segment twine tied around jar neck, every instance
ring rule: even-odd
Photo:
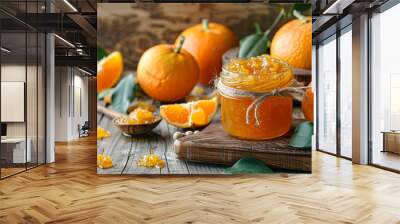
[[[250,115],[251,111],[254,111],[255,124],[258,126],[260,125],[259,112],[259,108],[261,104],[267,97],[272,96],[290,96],[296,99],[301,100],[304,95],[304,89],[310,88],[305,86],[300,86],[301,84],[294,79],[290,86],[281,88],[273,89],[272,91],[264,93],[247,91],[234,88],[228,86],[223,83],[221,79],[215,79],[215,85],[220,94],[230,97],[250,97],[255,98],[251,104],[247,107],[246,112],[246,124],[249,125],[250,123]]]

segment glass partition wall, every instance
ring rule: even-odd
[[[371,53],[370,102],[370,138],[371,142],[370,149],[370,162],[374,165],[393,170],[400,171],[400,69],[398,55],[400,48],[399,42],[400,36],[399,30],[392,27],[397,27],[400,20],[400,4],[398,4],[382,12],[374,13],[370,19],[371,25],[371,29],[370,33],[371,37]]]
[[[1,49],[0,66],[0,90],[1,95],[0,100],[1,141],[0,148],[0,178],[2,179],[15,174],[45,163],[45,72],[45,35],[29,26],[19,21],[10,14],[0,11],[0,45]],[[34,12],[35,8],[30,5],[29,10],[25,2],[19,2],[19,7],[27,12]],[[11,27],[9,23],[14,23]]]
[[[2,178],[25,170],[28,167],[26,162],[30,162],[30,151],[27,144],[26,131],[25,104],[26,77],[27,73],[26,58],[26,32],[12,32],[8,33],[2,32],[1,37],[2,54],[1,59],[1,84],[0,88],[1,92],[1,104],[0,108],[1,114],[1,121],[2,133],[0,146],[2,162],[1,171]]]
[[[400,173],[400,69],[398,57],[400,32],[395,28],[400,20],[400,3],[395,0],[388,0],[378,6],[358,12],[363,14],[364,18],[352,17],[347,17],[353,19],[359,19],[357,25],[368,24],[368,26],[357,27],[353,40],[351,20],[346,28],[339,30],[340,25],[347,24],[346,17],[334,24],[336,35],[316,43],[317,51],[316,55],[317,100],[316,104],[317,130],[317,149],[326,152],[349,159],[353,158],[352,141],[352,80],[352,60],[359,60],[367,72],[362,71],[363,78],[367,77],[367,83],[355,76],[354,82],[362,82],[361,88],[367,88],[367,95],[368,103],[366,107],[368,115],[368,139],[360,138],[367,147],[359,147],[355,153],[359,159],[361,153],[367,153],[358,151],[368,149],[368,164]],[[363,49],[352,48],[353,41],[360,45]],[[364,52],[368,52],[366,59],[360,59]],[[352,49],[356,51],[356,57],[352,58]],[[367,39],[367,45],[359,44]],[[361,99],[354,98],[354,100],[361,101]],[[361,102],[355,102],[355,106]]]
[[[352,157],[352,149],[351,145],[352,141],[352,72],[352,33],[351,24],[335,34],[320,42],[317,46],[316,60],[317,96],[317,112],[316,116],[317,122],[317,145],[317,150],[349,159]]]
[[[318,145],[318,149],[329,153],[336,154],[336,135],[337,131],[336,126],[336,55],[336,36],[334,35],[320,44],[318,48],[318,69],[317,73],[318,77],[318,84],[317,88],[318,92],[318,112],[317,116],[318,122],[318,135],[317,139]]]
[[[352,31],[352,26],[350,25],[341,31],[339,55],[340,79],[339,83],[340,83],[339,91],[340,101],[340,105],[339,109],[340,113],[340,153],[342,157],[352,158]]]

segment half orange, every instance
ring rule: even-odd
[[[119,80],[123,71],[123,58],[121,53],[119,52],[114,52],[109,55],[98,62],[97,69],[97,91],[98,93],[108,88],[110,88],[114,86]]]

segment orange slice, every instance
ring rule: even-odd
[[[217,110],[218,102],[217,104],[217,99],[215,96],[215,98],[208,100],[201,100],[192,102],[192,107],[191,120],[195,127],[196,126],[202,126],[207,125],[211,121],[215,114]]]
[[[123,58],[121,53],[119,52],[114,52],[109,55],[98,62],[97,75],[97,91],[98,93],[108,88],[110,88],[114,86],[119,80],[123,71]]]
[[[218,104],[217,97],[212,98],[214,99],[206,100],[201,100],[189,102],[188,103],[178,104],[164,105],[160,107],[160,115],[170,124],[182,128],[200,127],[209,124],[216,113]]]
[[[170,124],[179,127],[184,128],[188,128],[191,126],[190,121],[191,108],[189,103],[185,103],[187,104],[176,104],[164,105],[160,107],[160,115]]]

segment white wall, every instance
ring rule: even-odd
[[[26,70],[25,65],[11,64],[7,65],[2,65],[1,68],[1,81],[16,81],[25,82],[25,75],[26,73],[25,68]],[[25,122],[8,122],[7,125],[7,137],[13,138],[14,137],[25,137]],[[32,67],[28,67],[28,71],[32,69]],[[1,108],[1,110],[7,110],[7,108]]]
[[[7,64],[9,65],[2,65],[1,68],[1,81],[12,81],[25,82],[26,69],[25,65],[11,64]],[[25,137],[25,122],[11,122],[7,123],[7,136],[10,137]],[[34,68],[36,73],[36,68],[32,67],[33,66],[28,66],[28,74],[33,71]],[[1,110],[7,110],[7,108],[1,108]]]
[[[69,105],[68,102],[69,98],[68,94],[69,92],[68,88],[69,84],[68,69],[67,67],[56,67],[55,70],[55,114],[54,112],[55,118],[55,141],[68,141],[68,119],[67,119],[69,115],[68,110]]]
[[[73,86],[74,84],[74,90],[73,94],[74,104],[75,105],[73,109],[74,113],[73,114],[74,116],[72,122],[72,136],[77,137],[79,133],[77,128],[78,124],[83,125],[85,121],[88,121],[88,79],[87,77],[83,77],[81,72],[79,72],[79,75],[76,75],[77,70],[75,70],[74,81]]]
[[[78,128],[78,124],[83,125],[88,119],[88,78],[83,76],[83,73],[75,68],[67,67],[56,67],[56,80],[55,84],[56,88],[55,95],[55,122],[56,128],[55,137],[55,141],[68,141],[76,139],[79,137]]]

